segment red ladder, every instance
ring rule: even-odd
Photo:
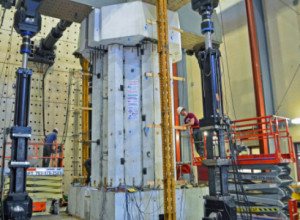
[[[294,199],[292,199],[288,201],[289,207],[290,220],[298,220],[299,218],[299,216],[297,208],[297,201]]]

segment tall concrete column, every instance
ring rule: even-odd
[[[123,92],[120,87],[123,86],[123,46],[118,44],[108,46],[108,113],[107,117],[108,119],[108,160],[108,168],[107,179],[108,185],[116,186],[124,183],[124,152],[123,115]]]
[[[142,97],[142,134],[143,156],[143,168],[145,173],[143,176],[143,181],[145,185],[149,181],[156,181],[162,178],[162,152],[160,147],[161,145],[161,136],[159,128],[151,128],[146,125],[153,124],[158,124],[161,122],[160,105],[159,81],[158,77],[149,77],[145,76],[145,73],[158,73],[158,60],[157,49],[156,45],[149,43],[142,46],[143,54],[141,58]]]
[[[98,51],[96,50],[92,52],[93,79],[92,96],[92,104],[93,102],[92,111],[92,135],[91,139],[97,141],[95,140],[100,140],[100,144],[96,143],[92,143],[91,155],[92,163],[92,168],[91,173],[92,179],[91,186],[98,186],[102,183],[103,171],[102,167],[103,157],[103,144],[104,146],[103,137],[103,80],[104,76],[103,71],[103,67],[104,51]]]
[[[142,183],[142,179],[143,175],[137,175],[142,173],[142,160],[143,162],[141,140],[142,136],[141,132],[142,126],[141,119],[141,104],[140,100],[141,88],[141,74],[140,57],[140,53],[139,48],[135,47],[130,48],[124,48],[124,111],[124,141],[125,163],[125,185],[136,185],[140,186]]]

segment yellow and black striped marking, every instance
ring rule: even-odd
[[[257,207],[251,206],[253,207],[247,207],[247,211],[249,212],[250,211],[254,213],[265,212],[276,212],[280,211],[280,209],[276,207]],[[245,212],[246,210],[246,208],[244,207],[237,207],[237,212]]]

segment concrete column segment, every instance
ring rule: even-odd
[[[123,117],[123,92],[120,88],[121,85],[123,85],[123,46],[121,45],[115,44],[108,47],[108,112],[108,165],[108,170],[107,179],[108,185],[117,186],[121,183],[124,184],[124,150]]]

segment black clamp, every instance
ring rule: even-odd
[[[24,127],[14,126],[13,128],[12,126],[11,133],[11,137],[14,138],[18,138],[16,137],[23,138],[30,138],[31,136],[31,127]]]
[[[28,69],[20,68],[17,70],[17,74],[21,74],[24,76],[22,77],[27,77],[31,75],[32,75],[32,70]]]
[[[12,168],[29,168],[30,166],[30,162],[26,161],[10,161],[9,163],[9,167]]]

